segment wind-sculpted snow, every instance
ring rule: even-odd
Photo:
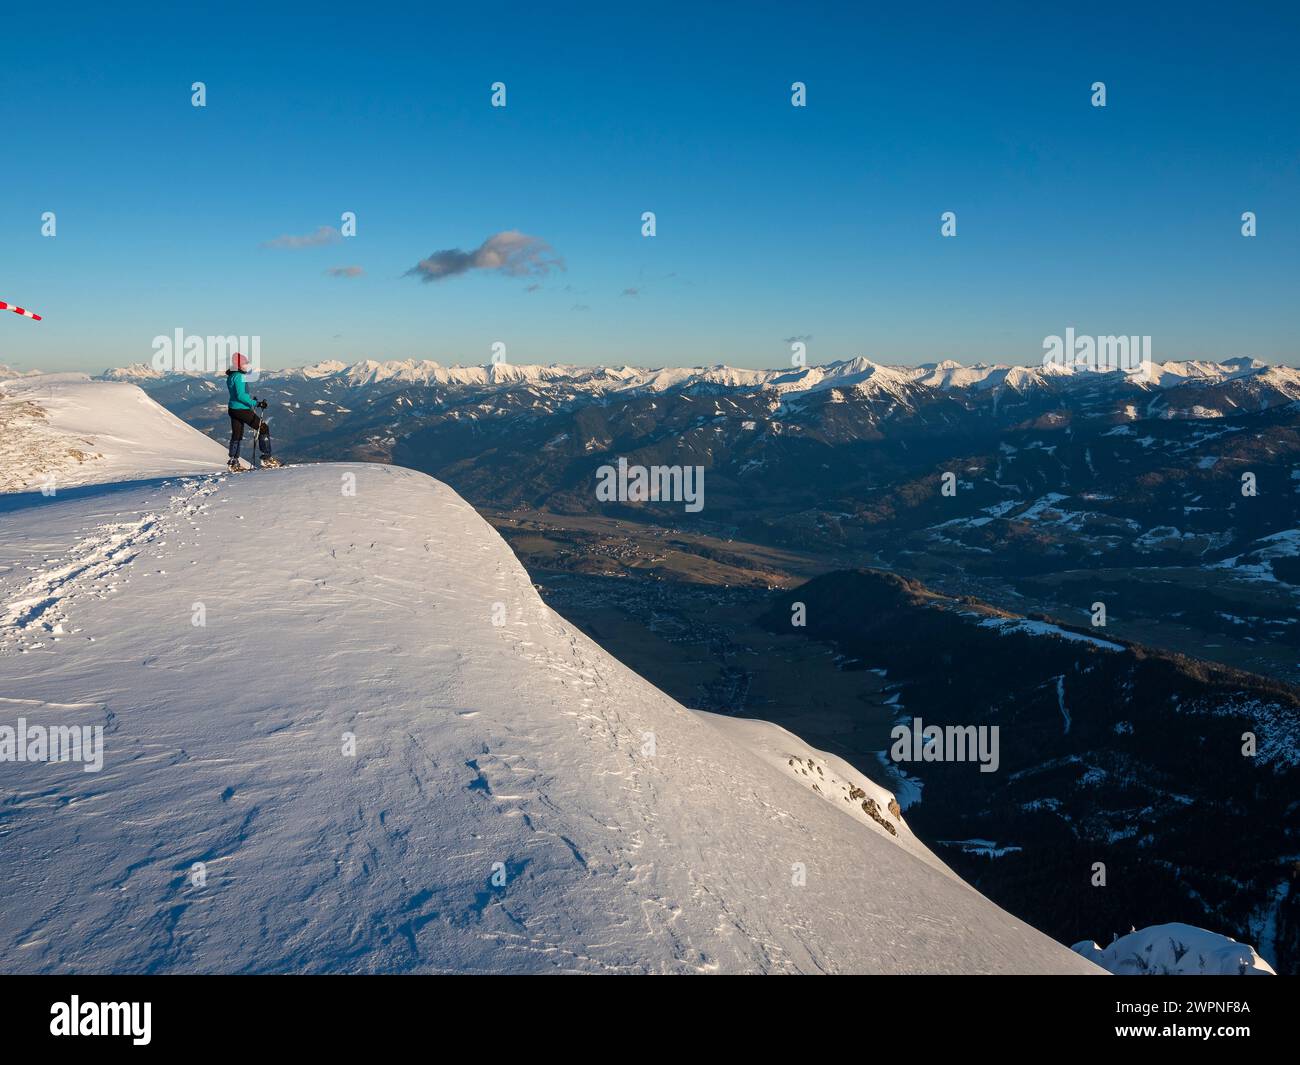
[[[1275,975],[1274,971],[1249,944],[1240,943],[1226,936],[1182,923],[1171,923],[1147,927],[1119,938],[1103,950],[1096,942],[1084,941],[1072,946],[1073,951],[1118,975]]]

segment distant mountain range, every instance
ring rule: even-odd
[[[611,398],[660,393],[744,394],[755,391],[782,398],[800,394],[849,393],[890,397],[910,408],[926,403],[936,392],[982,395],[997,407],[1007,395],[1078,393],[1128,395],[1175,393],[1154,408],[1164,417],[1203,417],[1245,406],[1252,410],[1300,398],[1300,371],[1243,357],[1221,363],[1195,362],[1152,363],[1147,373],[1095,372],[1071,367],[988,364],[964,365],[949,360],[910,367],[891,367],[863,358],[807,367],[748,369],[719,365],[715,367],[657,368],[495,364],[447,367],[427,360],[345,363],[336,360],[261,374],[267,382],[306,382],[326,390],[367,388],[391,391],[414,387],[461,391],[535,390],[541,394]],[[141,363],[103,372],[105,378],[140,384],[193,376],[159,371]]]
[[[477,366],[445,366],[430,360],[375,361],[365,360],[350,364],[333,360],[298,368],[264,371],[262,377],[341,383],[347,387],[420,385],[428,387],[507,389],[519,387],[566,388],[596,394],[681,391],[705,388],[728,391],[765,390],[780,394],[841,389],[893,393],[902,398],[910,389],[992,391],[1007,389],[1022,392],[1038,388],[1059,389],[1094,385],[1100,380],[1141,390],[1166,390],[1189,386],[1217,385],[1247,379],[1300,399],[1300,371],[1241,356],[1221,363],[1202,361],[1152,363],[1149,373],[1098,372],[1053,365],[1033,367],[998,364],[966,365],[950,360],[910,367],[888,366],[860,357],[821,365],[772,369],[726,367],[657,368],[557,365],[516,365],[504,362]],[[142,363],[105,371],[102,377],[137,382],[189,375],[164,372]]]
[[[445,479],[477,506],[625,516],[699,525],[760,542],[864,553],[898,568],[921,564],[956,576],[1018,581],[1067,570],[1122,566],[1213,566],[1256,585],[1300,582],[1295,549],[1300,516],[1300,371],[1247,359],[1156,364],[1149,376],[945,363],[903,369],[857,360],[791,370],[485,366],[445,368],[429,362],[331,364],[263,373],[253,390],[271,401],[273,430],[288,458],[397,462]],[[680,503],[614,503],[596,499],[597,469],[619,458],[646,465],[701,465],[706,471],[703,510],[687,514]],[[137,382],[172,412],[221,441],[229,434],[221,379],[134,368],[104,375]],[[945,473],[955,490],[944,495]]]
[[[863,359],[792,369],[483,366],[446,368],[430,362],[330,363],[263,374],[253,390],[271,401],[273,432],[289,460],[363,460],[406,465],[444,479],[480,510],[649,522],[813,554],[835,567],[872,566],[896,570],[949,592],[975,594],[1003,606],[1044,610],[1085,623],[1098,603],[1134,637],[1300,683],[1300,371],[1244,358],[1219,363],[1167,361],[1143,375],[1004,366],[885,367]],[[644,466],[703,466],[703,507],[695,514],[678,502],[608,502],[597,497],[598,470],[621,459]],[[229,433],[221,378],[155,373],[139,366],[106,375],[136,381],[172,412],[222,442]]]

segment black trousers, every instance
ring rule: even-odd
[[[227,408],[231,421],[231,428],[232,440],[237,442],[242,440],[245,425],[255,429],[264,438],[269,436],[269,426],[260,420],[255,412],[245,409]]]

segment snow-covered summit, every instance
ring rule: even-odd
[[[72,486],[188,472],[216,471],[224,468],[226,456],[223,447],[176,418],[149,397],[137,385],[125,382],[95,382],[83,374],[44,374],[0,379],[0,492],[27,489],[55,490]]]
[[[100,377],[105,380],[118,381],[158,380],[167,376],[167,372],[157,369],[146,363],[134,363],[127,366],[107,369]]]
[[[545,606],[504,541],[446,485],[396,466],[326,464],[244,474],[144,479],[164,458],[142,441],[121,484],[69,494],[0,496],[6,530],[0,553],[0,727],[102,726],[102,771],[73,762],[0,761],[6,796],[5,860],[0,867],[0,961],[12,972],[525,971],[680,972],[1096,972],[1096,967],[1007,914],[957,878],[912,835],[884,789],[775,726],[696,713],[666,697]],[[87,413],[119,412],[117,385],[75,385]],[[94,403],[84,389],[102,389],[107,407]]]

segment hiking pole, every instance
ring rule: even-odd
[[[256,424],[255,427],[253,446],[253,469],[260,468],[258,461],[258,457],[261,429],[265,422],[260,413],[255,413]],[[256,401],[256,411],[264,412],[268,405],[266,400]]]

